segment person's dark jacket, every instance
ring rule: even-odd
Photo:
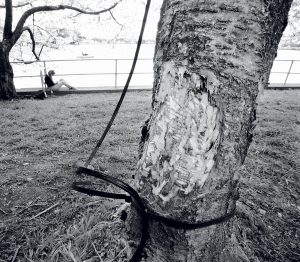
[[[55,85],[55,84],[52,79],[49,75],[46,75],[45,78],[45,82],[47,86],[47,87],[51,87]]]

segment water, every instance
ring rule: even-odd
[[[279,84],[296,85],[300,86],[300,50],[279,50],[277,56],[277,57],[273,64],[270,77],[269,82],[274,85]],[[290,72],[290,74],[287,73]]]
[[[77,59],[81,61],[46,61],[46,63],[39,62],[27,65],[21,64],[13,64],[15,75],[15,84],[17,89],[33,89],[41,88],[41,84],[40,71],[44,71],[46,65],[46,71],[53,69],[57,72],[54,80],[64,79],[79,89],[105,89],[120,88],[125,84],[135,51],[136,45],[132,44],[118,44],[114,45],[104,44],[85,44],[79,45],[67,46],[59,50],[52,50],[45,55],[42,59],[51,60],[72,60]],[[300,84],[300,50],[279,50],[278,55],[273,66],[269,82],[273,85],[281,84],[285,83],[291,85]],[[132,79],[130,88],[151,88],[153,81],[153,68],[154,44],[143,44],[140,51],[139,60],[136,67],[135,74]],[[108,59],[106,60],[89,60],[87,59]]]
[[[53,50],[47,54],[46,63],[39,62],[27,65],[21,64],[13,64],[15,75],[15,84],[17,89],[40,88],[41,86],[40,71],[44,71],[46,65],[46,71],[53,69],[57,72],[53,80],[64,79],[79,89],[84,89],[115,88],[121,87],[125,84],[128,73],[130,70],[136,47],[134,44],[119,44],[115,45],[101,44],[87,45],[79,45],[69,46],[59,50]],[[132,79],[131,83],[131,87],[135,88],[140,87],[151,87],[153,82],[153,68],[154,44],[143,44],[140,49],[139,60],[136,65],[135,74]],[[73,60],[77,59],[81,61],[47,61],[50,60]],[[90,59],[105,59],[103,60],[95,60],[91,61]]]

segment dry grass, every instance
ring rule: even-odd
[[[241,215],[238,225],[238,231],[240,235],[240,240],[250,257],[252,257],[251,261],[270,261],[274,262],[291,261],[295,262],[300,260],[300,252],[299,248],[300,238],[300,160],[300,91],[266,91],[258,109],[258,123],[255,131],[254,140],[250,147],[246,161],[241,173],[241,180],[239,208],[241,211]]]
[[[123,202],[85,196],[70,190],[70,183],[77,179],[72,165],[78,160],[85,161],[107,123],[120,94],[95,94],[93,95],[73,95],[52,98],[42,101],[26,100],[10,102],[0,102],[1,125],[0,150],[0,255],[0,261],[57,261],[62,262],[125,261],[127,256],[127,244],[122,235],[123,222],[115,215]],[[266,91],[258,113],[259,120],[254,141],[241,174],[241,199],[239,203],[240,212],[237,221],[237,231],[240,241],[251,261],[297,261],[300,223],[299,182],[299,124],[299,91]],[[117,177],[130,181],[135,169],[141,126],[150,112],[151,92],[135,92],[128,94],[112,129],[93,163],[96,168],[104,168]],[[108,187],[100,183],[99,188]]]
[[[123,226],[120,219],[113,216],[121,205],[121,201],[115,201],[89,197],[70,190],[70,184],[77,178],[73,166],[76,161],[85,161],[108,122],[120,94],[95,94],[93,95],[75,95],[51,98],[43,101],[25,100],[10,102],[2,102],[0,111],[2,116],[0,146],[0,168],[1,172],[0,181],[0,261],[11,261],[17,250],[16,261],[113,261],[123,261],[126,256],[126,242],[120,237],[115,237]],[[151,92],[128,93],[117,119],[92,165],[96,168],[105,168],[115,175],[130,180],[136,165],[138,145],[140,134],[141,126],[149,114]],[[52,209],[33,219],[33,217],[54,204],[58,204]],[[107,185],[99,185],[99,189]]]

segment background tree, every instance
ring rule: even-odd
[[[226,0],[210,1],[188,0],[165,0],[162,7],[157,37],[155,57],[155,76],[151,116],[143,130],[143,146],[137,172],[137,186],[144,201],[156,212],[166,217],[175,219],[183,222],[196,223],[213,219],[228,215],[235,209],[238,194],[237,183],[239,168],[244,161],[252,136],[256,115],[257,97],[259,93],[267,84],[270,72],[283,31],[287,24],[288,13],[292,0]],[[159,262],[168,261],[249,261],[239,245],[234,230],[234,218],[226,222],[195,230],[174,229],[159,222],[150,221],[149,234],[143,261]],[[129,221],[131,238],[138,237],[137,221],[140,217],[132,210]]]
[[[300,23],[300,0],[294,0],[291,7],[289,14],[289,22],[282,39],[281,40],[280,47],[295,49],[298,49],[300,46],[300,33],[299,29]]]
[[[32,51],[37,60],[39,59],[38,55],[35,50],[35,41],[33,32],[31,28],[25,24],[28,18],[37,13],[42,12],[46,12],[62,10],[71,10],[81,14],[98,15],[107,12],[111,12],[112,9],[116,7],[121,0],[115,1],[107,8],[102,9],[98,11],[85,10],[81,8],[73,6],[72,3],[75,1],[69,1],[70,3],[65,5],[63,4],[55,5],[51,5],[31,6],[32,2],[24,2],[17,4],[13,5],[12,0],[5,0],[5,5],[0,5],[0,8],[5,8],[5,17],[3,31],[3,38],[0,44],[0,99],[11,99],[16,97],[16,92],[13,80],[13,70],[11,65],[9,61],[9,56],[10,52],[21,36],[24,32],[28,32],[32,42]],[[29,8],[21,15],[13,30],[13,12],[14,8],[26,7],[29,6]]]

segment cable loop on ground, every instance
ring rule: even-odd
[[[79,192],[90,195],[116,199],[123,199],[127,202],[131,202],[135,207],[141,217],[141,224],[142,232],[140,242],[137,248],[129,262],[136,262],[140,261],[144,247],[145,247],[148,236],[149,221],[152,220],[163,223],[168,226],[175,228],[188,229],[193,229],[202,228],[225,222],[234,215],[235,209],[219,217],[205,221],[193,223],[178,221],[174,219],[163,216],[153,211],[150,207],[146,206],[144,202],[136,191],[129,185],[121,180],[108,175],[103,172],[92,170],[87,168],[91,162],[104,140],[113,123],[114,120],[117,115],[125,96],[137,62],[139,51],[141,46],[143,33],[144,31],[151,0],[147,0],[144,16],[135,54],[130,72],[120,98],[118,102],[111,118],[104,131],[92,152],[85,163],[83,167],[79,167],[77,171],[78,174],[84,174],[98,178],[112,184],[126,192],[128,194],[123,194],[100,191],[85,187],[92,184],[89,182],[75,182],[71,185],[73,189]]]
[[[218,217],[208,220],[193,223],[181,221],[176,220],[171,218],[165,217],[155,212],[149,207],[144,204],[144,202],[137,192],[129,185],[123,181],[117,178],[115,178],[103,172],[99,171],[92,170],[85,167],[79,167],[77,171],[78,174],[85,174],[102,180],[112,184],[128,193],[130,195],[100,191],[83,187],[85,185],[92,184],[88,182],[74,182],[71,187],[76,191],[90,195],[103,197],[117,199],[123,199],[127,202],[131,202],[136,208],[142,218],[141,222],[142,232],[140,243],[137,248],[133,256],[128,262],[137,262],[141,258],[143,249],[146,243],[148,236],[149,221],[152,220],[162,223],[170,227],[189,230],[202,228],[226,222],[235,215],[235,209],[231,210],[230,212]]]

